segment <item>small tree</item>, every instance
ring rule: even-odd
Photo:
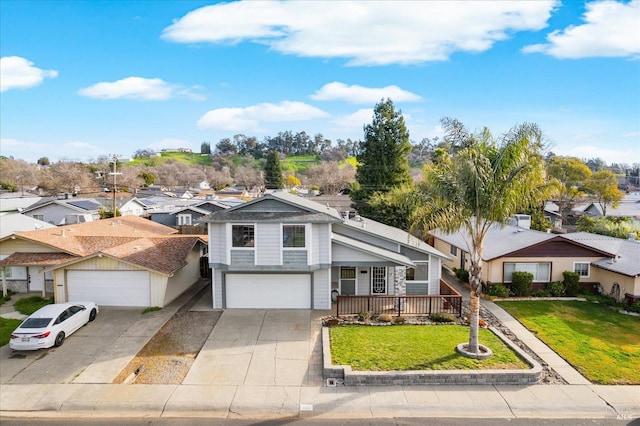
[[[284,188],[284,180],[282,175],[282,171],[278,152],[274,150],[275,151],[270,151],[266,159],[265,170],[265,177],[264,175],[266,189],[280,189]]]
[[[618,183],[616,175],[609,170],[603,169],[592,174],[586,183],[586,187],[590,193],[595,196],[602,211],[603,216],[607,216],[607,209],[610,205],[613,209],[618,206],[624,197],[624,193],[618,189]]]

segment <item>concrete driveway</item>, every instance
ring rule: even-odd
[[[42,349],[35,351],[12,351],[7,344],[0,348],[0,384],[53,384],[78,382],[83,373],[94,363],[118,361],[118,352],[127,353],[144,343],[150,337],[143,332],[145,328],[135,324],[141,320],[141,308],[127,308],[101,307],[96,320],[84,326],[66,339],[63,345],[57,348]]]
[[[321,316],[329,313],[309,310],[239,310],[225,310],[193,364],[183,383],[195,385],[225,385],[250,387],[267,385],[288,386],[318,386],[322,384]]]

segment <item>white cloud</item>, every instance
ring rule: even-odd
[[[374,2],[342,1],[285,2],[281,1],[248,1],[216,4],[197,9],[177,20],[163,31],[162,38],[181,43],[223,43],[232,44],[248,41],[267,45],[275,51],[306,57],[345,58],[353,65],[415,64],[447,60],[453,52],[462,51],[475,53],[489,50],[495,42],[507,39],[512,32],[541,30],[546,24],[557,1],[422,1],[378,1]]]
[[[551,150],[558,155],[577,157],[582,159],[599,158],[608,164],[617,163],[628,163],[626,164],[640,163],[640,150],[637,149],[635,152],[623,149],[607,148],[591,145],[577,145],[569,147],[564,147],[558,146]]]
[[[220,108],[208,111],[197,122],[198,127],[202,129],[212,129],[234,131],[264,131],[261,127],[261,123],[268,122],[284,122],[305,121],[319,118],[328,117],[327,113],[313,106],[301,102],[289,101],[283,101],[278,104],[268,103],[264,103],[242,108],[237,107],[233,108]]]
[[[567,58],[571,59],[593,57],[637,57],[640,53],[640,38],[638,30],[640,23],[640,1],[634,1],[626,4],[613,1],[600,1],[587,4],[583,25],[569,26],[563,31],[556,30],[547,36],[548,43],[531,45],[524,48],[522,52],[529,53],[539,52],[558,58]]]
[[[0,57],[0,93],[10,89],[21,88],[21,89],[33,87],[41,84],[45,78],[54,78],[58,76],[58,71],[52,70],[45,70],[35,67],[33,62],[21,57],[15,56]]]
[[[392,85],[380,88],[370,88],[358,85],[349,85],[339,82],[332,82],[325,85],[317,91],[310,98],[321,101],[340,100],[346,101],[352,103],[375,103],[384,98],[389,98],[396,102],[413,102],[421,100],[421,97],[413,93],[406,91],[395,85]]]
[[[105,99],[128,99],[139,100],[162,101],[167,100],[173,97],[179,97],[188,98],[194,100],[203,100],[204,97],[195,93],[190,90],[179,85],[170,84],[158,78],[154,78],[150,79],[138,77],[129,77],[113,82],[101,82],[77,91],[80,95],[94,98]]]
[[[341,117],[337,117],[329,121],[330,129],[331,133],[343,134],[342,138],[350,138],[361,139],[363,136],[363,126],[372,122],[373,116],[373,108],[366,108],[364,109],[360,109],[350,114]]]

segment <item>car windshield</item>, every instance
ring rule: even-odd
[[[20,328],[43,328],[45,327],[51,322],[52,318],[27,318],[20,326]]]

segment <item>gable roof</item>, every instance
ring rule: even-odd
[[[573,241],[611,253],[611,257],[600,260],[592,263],[598,267],[630,276],[640,276],[640,242],[633,240],[627,240],[601,235],[583,232],[564,234],[563,238]]]
[[[523,249],[539,245],[551,241],[564,241],[591,250],[596,255],[601,255],[603,259],[593,262],[593,265],[629,276],[640,276],[640,242],[627,240],[583,232],[556,235],[533,230],[520,228],[515,226],[496,224],[490,228],[485,239],[483,261],[490,261],[505,256]],[[463,250],[468,251],[466,244],[460,232],[448,234],[437,229],[429,233],[437,238]]]
[[[285,192],[274,192],[225,210],[214,212],[205,217],[200,221],[214,223],[243,223],[256,221],[265,222],[306,223],[327,223],[338,222],[342,220],[341,216],[336,210]]]
[[[57,268],[61,266],[75,263],[98,256],[105,256],[134,265],[141,268],[169,275],[186,265],[186,258],[198,241],[206,243],[206,239],[198,235],[176,235],[175,229],[135,216],[126,216],[42,230],[16,233],[9,237],[0,239],[0,242],[9,238],[19,238],[46,246],[60,252],[54,253],[14,253],[0,262],[0,266],[15,265],[44,265]]]
[[[351,219],[344,219],[340,224],[352,229],[367,234],[411,248],[418,251],[436,256],[444,259],[451,260],[448,256],[416,237],[403,230],[363,217]]]
[[[349,237],[334,233],[332,233],[332,244],[337,244],[366,253],[385,260],[402,265],[411,267],[415,267],[415,265],[409,258],[402,254],[369,244]]]

